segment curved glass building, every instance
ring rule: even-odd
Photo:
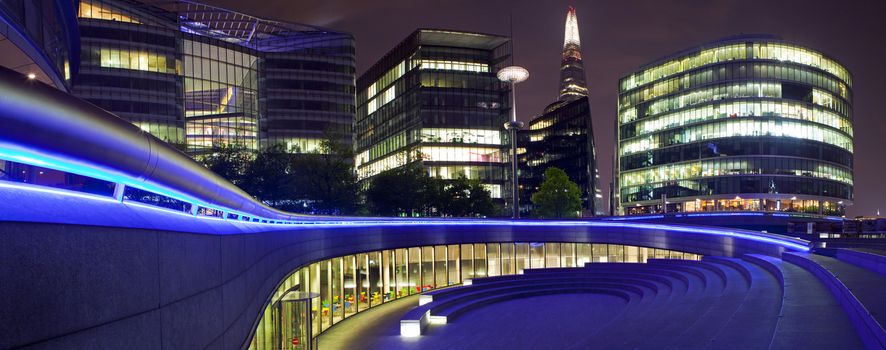
[[[784,211],[842,215],[853,198],[853,179],[852,78],[847,69],[834,59],[820,52],[783,41],[777,37],[756,35],[727,38],[673,55],[643,66],[640,70],[619,80],[616,165],[616,207],[625,214],[685,211]]]

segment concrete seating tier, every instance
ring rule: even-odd
[[[646,264],[626,263],[590,263],[577,268],[528,269],[523,274],[471,279],[462,286],[424,293],[419,305],[400,319],[401,335],[420,336],[428,324],[444,324],[458,321],[459,316],[493,303],[541,295],[572,293],[602,294],[617,297],[625,301],[624,310],[613,315],[610,321],[589,331],[582,344],[593,344],[595,348],[674,349],[730,348],[741,349],[783,349],[798,348],[831,349],[881,348],[879,322],[886,313],[886,303],[877,298],[877,289],[862,285],[864,281],[884,282],[876,286],[886,286],[886,278],[875,272],[825,256],[785,253],[783,259],[761,255],[746,255],[739,258],[705,257],[700,261],[661,259],[649,259]],[[834,298],[831,292],[835,287],[822,279],[822,275],[846,277],[845,287],[851,285],[860,289],[855,293],[842,293],[856,298],[857,305]],[[864,308],[859,300],[867,300]],[[445,328],[432,330],[445,332]]]

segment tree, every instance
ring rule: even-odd
[[[372,210],[376,215],[393,216],[405,213],[410,215],[424,210],[429,196],[428,190],[430,179],[419,162],[414,162],[407,165],[382,172],[373,178],[366,192],[366,199]]]
[[[276,144],[257,153],[254,160],[250,162],[245,171],[245,178],[241,187],[249,194],[275,208],[290,210],[295,210],[295,180],[292,174],[292,155],[286,152],[284,145]]]
[[[537,192],[532,195],[531,199],[534,206],[535,215],[541,217],[553,217],[557,218],[568,217],[575,217],[581,209],[581,193],[578,185],[571,181],[563,170],[555,167],[551,167],[545,170],[544,177],[545,179]]]
[[[357,209],[358,184],[353,164],[353,151],[349,146],[339,142],[338,136],[328,132],[326,137],[321,143],[319,150],[298,156],[293,165],[293,171],[297,174],[298,192],[301,196],[310,201],[314,213],[331,215],[354,213]]]
[[[470,186],[470,195],[471,213],[476,216],[489,216],[495,213],[496,209],[491,196],[491,192],[481,184],[479,180],[472,180]]]
[[[482,186],[479,180],[472,180],[468,179],[463,175],[459,175],[455,180],[443,180],[438,178],[432,179],[432,183],[437,183],[436,187],[441,189],[439,198],[435,201],[430,203],[437,208],[441,215],[458,217],[475,216],[484,216],[493,215],[495,208],[489,190]]]
[[[210,153],[203,155],[197,157],[198,161],[206,167],[225,179],[238,186],[242,186],[246,174],[246,170],[255,157],[254,153],[239,145],[226,145],[221,147],[213,149]]]

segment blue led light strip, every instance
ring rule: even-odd
[[[352,218],[344,217],[334,220],[296,221],[286,221],[272,220],[268,223],[219,218],[212,216],[195,216],[182,212],[142,203],[129,201],[120,202],[108,197],[34,185],[0,181],[0,188],[4,188],[45,193],[113,203],[151,210],[162,215],[174,215],[197,219],[240,224],[278,226],[282,224],[304,228],[378,227],[415,226],[435,226],[439,225],[460,226],[502,226],[525,227],[603,227],[657,230],[731,237],[778,245],[791,250],[805,252],[809,251],[808,242],[796,238],[766,234],[757,234],[751,231],[744,231],[698,227],[682,225],[628,222],[596,221],[525,221],[474,219],[406,219],[384,218]]]

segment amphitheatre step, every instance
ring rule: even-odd
[[[401,318],[400,334],[404,336],[418,336],[428,324],[433,323],[446,324],[449,314],[462,312],[467,305],[484,305],[482,304],[473,304],[480,299],[489,302],[512,299],[522,295],[545,295],[540,291],[563,290],[579,290],[586,291],[593,290],[602,293],[622,297],[626,302],[630,302],[633,298],[641,298],[645,290],[630,283],[607,283],[595,282],[591,279],[577,283],[573,280],[565,280],[554,283],[529,283],[475,291],[465,287],[463,294],[441,301],[432,302],[412,309]]]
[[[768,347],[777,325],[782,303],[782,287],[778,278],[763,268],[734,258],[736,264],[743,265],[750,274],[751,278],[750,288],[737,309],[732,315],[724,315],[726,322],[711,342],[711,346],[720,348],[733,347],[748,349],[758,349]]]

